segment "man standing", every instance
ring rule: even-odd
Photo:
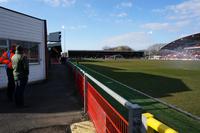
[[[16,85],[15,92],[15,102],[17,107],[24,107],[24,91],[27,84],[29,72],[29,66],[28,62],[27,57],[23,55],[23,47],[19,45],[16,48],[16,50],[15,54],[12,58],[13,73],[15,82],[15,87]]]
[[[13,101],[13,97],[15,86],[14,78],[13,75],[13,71],[11,59],[14,56],[16,47],[17,46],[13,45],[10,50],[4,52],[0,58],[0,64],[5,64],[6,66],[6,70],[8,82],[7,88],[6,92],[7,90],[7,96],[9,101]]]

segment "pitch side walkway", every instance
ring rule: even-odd
[[[53,126],[54,125],[63,125],[65,127],[73,122],[80,121],[81,117],[81,104],[80,102],[74,86],[73,85],[73,80],[68,77],[67,67],[62,65],[52,65],[50,71],[49,76],[49,80],[42,83],[34,84],[27,87],[25,94],[25,103],[29,106],[23,109],[19,109],[15,108],[15,105],[11,102],[6,101],[5,92],[0,90],[0,133],[12,133],[28,131],[28,130],[36,128]],[[66,129],[62,127],[63,131]],[[55,130],[58,132],[58,129]]]

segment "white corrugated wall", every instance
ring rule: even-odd
[[[11,11],[0,7],[0,38],[13,40],[17,40],[33,42],[38,42],[40,43],[39,48],[39,52],[40,62],[37,64],[30,64],[30,70],[29,81],[36,81],[45,79],[45,53],[45,36],[44,25],[45,21],[27,16],[22,14]],[[6,87],[7,82],[7,78],[4,66],[0,64],[0,88]]]

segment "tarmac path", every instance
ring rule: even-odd
[[[79,97],[73,84],[73,80],[68,75],[67,66],[61,65],[52,65],[49,74],[49,79],[42,83],[32,84],[27,86],[25,93],[25,103],[29,107],[21,109],[16,108],[14,103],[6,101],[6,95],[5,91],[0,91],[0,133],[11,133],[26,132],[30,130],[30,129],[60,125],[66,126],[74,122],[80,121],[81,117],[82,110],[82,106]],[[49,131],[52,132],[54,131]]]

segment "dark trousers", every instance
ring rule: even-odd
[[[24,105],[24,91],[27,84],[28,78],[22,78],[24,79],[16,80],[15,83],[16,87],[15,92],[15,102],[17,107],[25,106]]]
[[[8,68],[6,69],[8,80],[7,90],[5,91],[7,91],[7,95],[8,99],[12,101],[13,99],[14,92],[15,88],[15,83],[13,73],[13,69]]]

